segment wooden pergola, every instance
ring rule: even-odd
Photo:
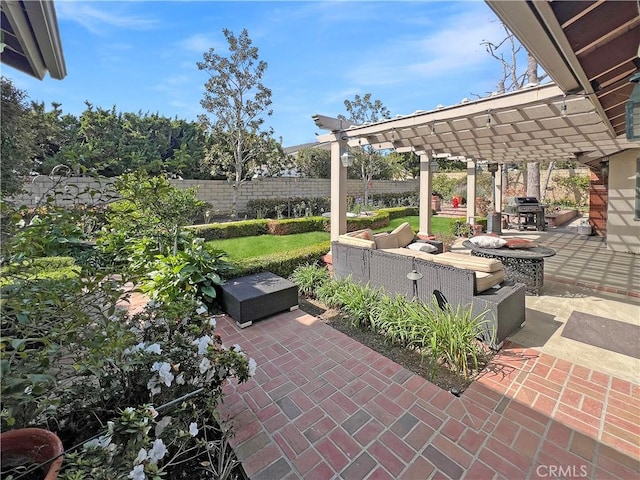
[[[497,162],[499,170],[496,174],[496,211],[500,211],[502,201],[501,170],[504,164],[558,160],[577,160],[588,165],[596,165],[603,159],[618,152],[640,146],[623,138],[611,136],[610,123],[603,119],[589,96],[563,91],[554,83],[541,86],[535,85],[513,92],[484,98],[430,111],[417,111],[412,114],[363,125],[346,124],[334,118],[317,115],[313,117],[318,127],[330,131],[317,137],[319,142],[331,142],[331,240],[336,240],[339,235],[346,232],[346,200],[347,168],[342,165],[340,158],[349,146],[370,145],[377,149],[394,149],[399,152],[414,152],[420,156],[420,220],[419,235],[431,235],[431,210],[432,172],[430,165],[435,156],[450,156],[465,159],[467,164],[467,221],[473,224],[476,213],[475,196],[476,165],[480,162]]]

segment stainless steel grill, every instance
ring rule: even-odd
[[[545,214],[545,205],[541,204],[536,197],[526,196],[522,197],[508,197],[503,213],[507,218],[507,222],[511,228],[517,228],[521,230],[532,228],[539,231],[546,231]]]

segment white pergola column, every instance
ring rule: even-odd
[[[497,172],[495,174],[495,185],[494,196],[495,200],[494,211],[498,213],[502,213],[502,208],[503,192],[502,188],[503,174],[504,164],[499,163]]]
[[[337,240],[339,235],[346,233],[347,227],[346,215],[347,205],[347,168],[342,165],[340,156],[346,149],[346,142],[338,141],[331,142],[331,199],[330,203],[331,221],[331,227],[330,238],[332,242]]]
[[[431,229],[432,208],[431,204],[432,188],[432,172],[430,166],[430,157],[426,154],[420,154],[419,200],[419,229],[418,236],[432,236]]]
[[[476,208],[476,162],[473,160],[467,160],[467,223],[473,225],[475,224]]]

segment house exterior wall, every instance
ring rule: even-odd
[[[610,157],[609,164],[607,221],[607,245],[610,250],[640,254],[640,218],[636,217],[635,206],[636,192],[637,162],[640,157],[640,150],[629,150]]]

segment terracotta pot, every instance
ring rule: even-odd
[[[0,434],[0,451],[3,469],[26,464],[39,464],[44,463],[51,459],[54,459],[43,467],[46,473],[44,480],[55,480],[63,462],[62,454],[64,450],[61,440],[54,433],[44,429],[34,428],[24,428],[8,431]]]

